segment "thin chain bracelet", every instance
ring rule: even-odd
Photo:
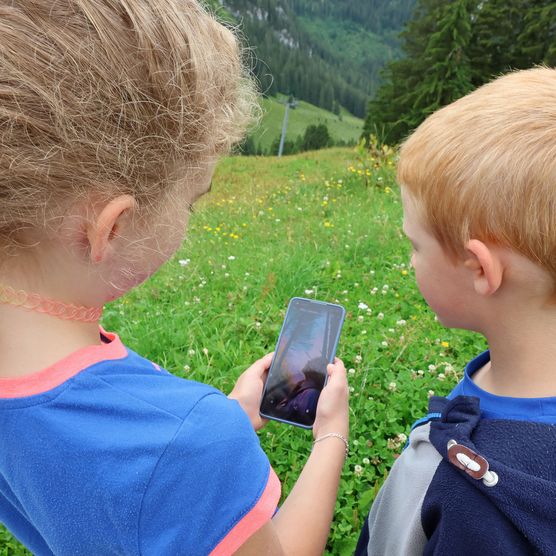
[[[346,459],[349,453],[349,443],[347,439],[342,435],[338,433],[328,433],[318,438],[313,441],[313,445],[320,441],[330,437],[334,437],[338,438],[344,442],[345,446],[345,455]]]

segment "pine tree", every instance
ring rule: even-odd
[[[473,31],[469,46],[469,55],[472,72],[473,85],[478,86],[513,68],[522,66],[516,61],[516,49],[518,36],[522,33],[524,26],[524,18],[529,0],[485,0],[477,4],[474,15]]]
[[[404,57],[387,65],[381,74],[383,84],[369,104],[362,135],[367,141],[371,134],[376,136],[379,142],[393,144],[398,142],[416,125],[411,115],[415,92],[421,85],[425,74],[428,69],[425,60],[425,54],[430,36],[438,30],[437,23],[443,8],[448,4],[450,0],[420,0],[415,9],[414,15],[401,35]]]
[[[516,41],[516,57],[518,62],[518,66],[523,68],[530,67],[535,64],[544,63],[552,66],[556,64],[556,2],[542,1],[537,0],[529,3],[523,19],[524,23],[523,28]]]
[[[438,24],[438,30],[430,36],[424,55],[424,61],[427,68],[420,86],[409,98],[412,103],[411,111],[409,115],[409,122],[412,127],[416,126],[429,114],[463,96],[472,90],[470,61],[467,52],[471,35],[470,10],[470,0],[457,0],[444,7],[442,16]]]

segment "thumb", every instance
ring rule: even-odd
[[[251,374],[262,377],[268,370],[272,362],[273,356],[274,356],[274,352],[267,354],[263,357],[255,362],[247,371]]]
[[[345,367],[342,360],[335,358],[335,361],[327,366],[328,378],[327,385],[335,385],[343,382],[347,379],[347,375]]]

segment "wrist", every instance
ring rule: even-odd
[[[327,423],[322,426],[318,426],[313,428],[313,433],[314,439],[316,439],[330,433],[336,433],[340,434],[349,440],[349,425],[347,421],[342,420],[338,420],[331,423]]]
[[[336,432],[331,432],[318,436],[313,442],[313,450],[317,444],[326,442],[330,445],[333,441],[339,446],[343,447],[344,458],[347,458],[349,451],[349,442],[346,436],[340,433]]]

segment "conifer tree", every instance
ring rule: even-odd
[[[415,127],[427,116],[441,107],[463,96],[472,90],[470,62],[467,53],[471,35],[470,10],[470,0],[457,0],[444,6],[437,30],[429,38],[423,57],[426,68],[421,84],[408,98],[412,103],[408,118],[411,127]]]
[[[437,24],[441,13],[448,0],[419,0],[414,13],[405,30],[401,34],[404,57],[388,64],[382,73],[383,84],[369,104],[362,134],[363,138],[368,139],[371,134],[376,136],[379,142],[393,144],[398,142],[414,127],[415,123],[411,115],[415,92],[421,86],[423,78],[427,70],[425,59],[425,54],[430,36],[438,30]]]
[[[523,19],[524,20],[523,29],[517,38],[516,55],[518,66],[524,68],[541,62],[551,66],[556,65],[556,2],[552,2],[544,0],[536,0],[529,3]]]

